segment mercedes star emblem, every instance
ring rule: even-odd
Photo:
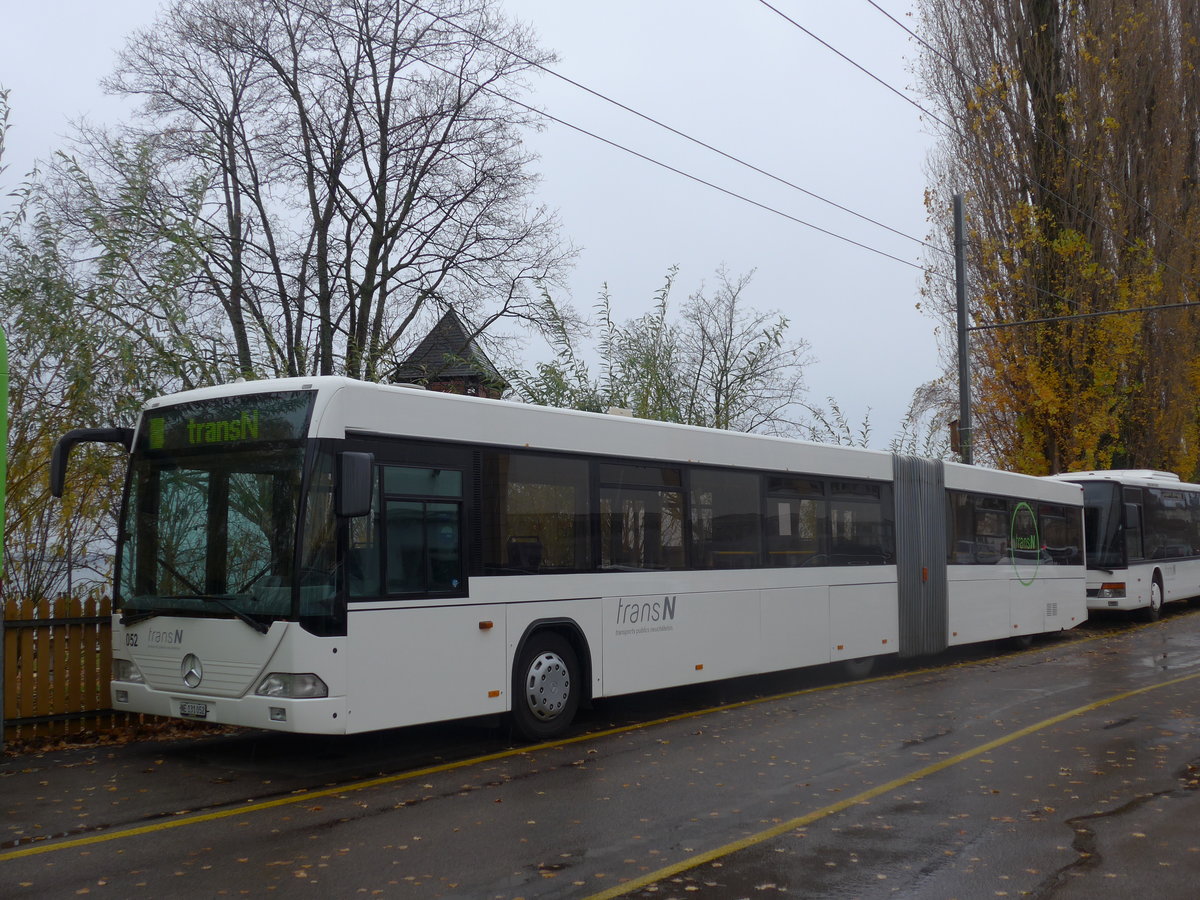
[[[181,667],[182,680],[189,688],[196,688],[201,682],[203,675],[203,670],[202,665],[199,659],[195,654],[189,653],[184,657]]]

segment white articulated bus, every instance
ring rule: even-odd
[[[1181,482],[1176,474],[1149,470],[1113,470],[1067,473],[1050,477],[1054,480],[1082,485],[1084,492],[1088,580],[1087,593],[1089,610],[1139,611],[1150,622],[1158,619],[1164,602],[1180,601],[1200,595],[1200,485]]]
[[[332,377],[226,384],[148,402],[136,429],[80,429],[60,439],[52,465],[53,491],[61,495],[70,448],[82,441],[118,441],[131,451],[117,550],[112,697],[115,709],[303,732],[356,732],[494,713],[510,713],[517,733],[528,739],[551,738],[565,730],[580,703],[600,697],[833,662],[936,653],[951,645],[1069,629],[1085,619],[1081,489],[1076,485],[878,452],[370,384]]]

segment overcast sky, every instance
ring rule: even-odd
[[[818,360],[806,369],[810,400],[834,397],[855,424],[871,409],[874,447],[886,447],[917,386],[939,374],[933,321],[918,310],[920,271],[679,176],[561,125],[553,124],[529,141],[541,158],[541,201],[559,212],[565,237],[582,249],[569,286],[574,306],[586,311],[607,282],[618,318],[645,312],[669,267],[681,267],[674,298],[676,308],[723,264],[734,274],[757,270],[746,297],[755,308],[781,310]],[[545,46],[559,53],[559,73],[777,176],[916,238],[926,237],[924,160],[932,141],[917,109],[756,0],[501,0],[508,12],[534,26]],[[159,5],[155,0],[46,0],[38,5],[5,0],[0,42],[0,85],[11,90],[12,115],[0,192],[6,192],[23,172],[61,146],[73,120],[118,121],[124,108],[97,88],[129,30],[151,24]],[[533,101],[551,115],[752,200],[912,263],[921,262],[920,247],[677,138],[545,74],[535,79]],[[908,35],[865,0],[771,0],[771,5],[888,84],[915,97],[910,63],[917,53]],[[890,14],[910,24],[908,0],[876,0]]]

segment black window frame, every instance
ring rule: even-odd
[[[594,459],[584,454],[572,454],[524,448],[496,447],[478,447],[477,483],[473,491],[480,497],[475,519],[479,524],[478,564],[472,566],[473,574],[491,576],[534,574],[582,574],[597,571],[598,548],[596,539],[597,527],[595,520],[598,513]],[[573,486],[582,489],[585,513],[576,514],[575,528],[581,517],[584,534],[573,534],[577,557],[582,554],[584,566],[546,566],[539,552],[531,541],[528,548],[519,546],[521,534],[509,534],[505,540],[503,563],[498,561],[501,549],[498,543],[502,531],[497,513],[486,502],[497,494],[490,494],[484,479],[489,474],[490,456],[497,458],[502,455],[528,460],[562,460],[570,464],[582,464],[583,480]],[[541,482],[553,485],[563,482]]]
[[[435,442],[394,436],[355,433],[347,437],[340,449],[374,454],[371,510],[368,514],[376,548],[374,561],[376,569],[371,582],[375,590],[352,594],[349,573],[345,579],[345,593],[350,604],[389,601],[424,600],[437,601],[469,597],[471,576],[475,568],[473,529],[477,514],[478,454],[473,446],[455,442]],[[425,559],[425,589],[390,592],[387,587],[387,546],[385,504],[387,500],[456,505],[458,510],[457,554],[458,558],[458,586],[447,590],[429,590],[429,559]],[[387,492],[383,470],[389,467],[436,469],[461,473],[461,490],[458,497],[450,497],[442,493],[417,493]],[[352,520],[348,527],[342,529],[339,545],[342,558],[348,560],[352,556],[351,535],[354,525]]]
[[[620,457],[597,457],[592,459],[591,475],[595,500],[595,520],[594,563],[596,572],[651,571],[696,571],[691,555],[692,542],[689,495],[689,466],[681,462],[653,461]],[[622,500],[651,495],[678,494],[680,539],[678,564],[647,567],[635,566],[630,567],[617,563],[606,564],[604,555],[605,521],[604,505],[613,495]],[[677,473],[677,482],[665,477],[639,477],[656,471],[661,474]],[[659,541],[660,550],[665,546]],[[614,477],[628,475],[635,477]]]
[[[1084,531],[1084,507],[1060,502],[1012,495],[1002,495],[988,492],[946,488],[946,552],[948,565],[978,565],[987,566],[1000,564],[1014,557],[1011,535],[1013,517],[1021,505],[1026,505],[1038,526],[1039,544],[1035,551],[1037,562],[1084,566],[1086,561],[1082,551]],[[1067,555],[1065,547],[1060,554],[1045,546],[1045,537],[1043,533],[1044,509],[1062,510],[1064,522],[1067,514],[1074,512],[1075,523],[1066,522],[1076,540],[1076,553]],[[999,533],[991,531],[980,533],[978,511],[991,514],[1000,513],[1000,504],[1004,504],[1004,524]],[[970,532],[963,532],[956,514],[956,504],[967,502],[971,515]],[[1000,538],[1004,541],[1003,550],[981,550],[980,538]]]
[[[753,569],[768,568],[765,557],[766,533],[764,478],[763,473],[749,469],[695,465],[689,465],[686,469],[685,478],[687,490],[685,515],[689,524],[688,547],[687,557],[691,570],[701,571],[735,569]],[[715,520],[710,526],[713,530],[709,537],[710,547],[702,547],[696,532],[699,507],[695,501],[697,490],[696,478],[698,474],[703,478],[714,476],[728,476],[735,479],[750,479],[754,480],[753,499],[753,513],[755,524],[753,539],[754,548],[730,546],[717,549],[719,542]],[[743,537],[729,540],[745,540]]]
[[[454,469],[463,471],[459,543],[462,564],[460,589],[447,592],[387,593],[382,557],[379,561],[379,593],[351,595],[347,579],[346,595],[351,603],[420,597],[439,599],[469,596],[470,578],[531,574],[583,574],[630,571],[621,567],[605,567],[603,557],[602,510],[605,491],[670,492],[679,495],[680,556],[677,565],[636,569],[642,571],[715,571],[696,556],[693,535],[692,477],[694,472],[721,472],[754,478],[758,526],[756,561],[743,570],[812,567],[895,565],[895,514],[894,489],[891,480],[630,457],[497,444],[441,442],[390,435],[352,433],[340,448],[375,454],[376,474],[371,515],[377,542],[380,538],[384,486],[379,467],[393,465]],[[572,569],[555,568],[545,573],[536,567],[500,567],[485,560],[485,530],[490,516],[484,483],[487,454],[505,454],[582,461],[587,467],[587,567]],[[799,499],[819,503],[820,552],[801,562],[772,563],[768,525],[771,502]],[[865,505],[877,510],[878,552],[846,554],[834,560],[829,552],[833,544],[831,504]],[[351,525],[343,530],[343,554],[350,552]],[[440,503],[447,498],[433,495],[425,499]]]

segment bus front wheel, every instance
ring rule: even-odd
[[[1161,583],[1156,576],[1151,585],[1149,605],[1142,610],[1144,621],[1149,622],[1157,621],[1160,617],[1163,604],[1163,589]]]
[[[581,682],[576,653],[568,641],[552,631],[530,635],[513,673],[512,721],[516,734],[525,740],[534,741],[550,740],[563,734],[572,722],[580,702]]]

